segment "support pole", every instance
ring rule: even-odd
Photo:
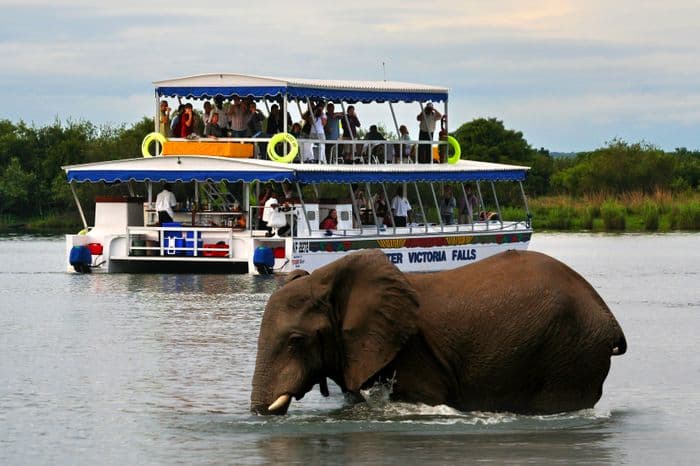
[[[87,231],[88,227],[88,226],[82,207],[75,190],[75,186],[73,182],[71,182],[70,185],[72,194],[78,208],[81,219],[84,227]]]
[[[420,194],[417,184],[418,183],[413,183],[415,189],[418,201],[420,207],[424,222],[424,228],[427,234],[428,230],[428,222],[427,215],[426,215]]]
[[[439,220],[441,227],[441,231],[444,231],[444,225],[442,219],[440,206],[434,189],[434,185],[431,181],[430,186],[431,190],[434,201],[437,209]]]
[[[500,207],[497,196],[494,183],[492,181],[490,182],[492,189],[492,191],[494,198],[499,219],[499,221],[502,227],[503,223]]]
[[[394,234],[396,233],[396,228],[394,216],[392,210],[391,203],[392,205],[392,199],[390,199],[386,190],[386,185],[382,182],[381,184],[382,190],[384,194],[385,200],[387,204],[387,212],[391,220],[392,225]]]
[[[379,233],[379,226],[377,222],[378,219],[377,219],[374,202],[372,202],[371,208],[372,216],[373,214],[374,223],[377,228],[377,232]],[[370,193],[371,193],[370,189],[370,185],[367,181],[365,184],[366,191],[367,193],[366,197],[368,202],[373,199]]]
[[[296,188],[302,208],[303,213],[306,225],[307,225],[308,236],[311,236],[312,230],[311,232],[311,227],[310,222],[308,217],[308,213],[305,206],[304,200],[303,200],[301,188],[298,182],[295,183]],[[292,230],[292,236],[294,236],[294,232]]]

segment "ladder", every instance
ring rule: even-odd
[[[201,188],[207,199],[211,204],[213,206],[218,206],[217,210],[226,211],[231,211],[234,204],[238,202],[234,195],[228,190],[227,186],[222,182],[220,186],[210,181],[204,183],[200,183]]]

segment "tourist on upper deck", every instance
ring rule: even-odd
[[[276,134],[284,131],[284,123],[283,116],[278,104],[273,104],[270,108],[270,113],[266,120],[265,131],[267,137],[271,137]],[[291,115],[287,111],[287,131],[291,131],[292,123]]]
[[[179,129],[179,137],[184,138],[188,137],[194,133],[195,125],[195,117],[193,109],[193,105],[191,103],[187,103],[182,114],[180,116]]]
[[[296,138],[300,138],[302,134],[302,127],[300,123],[296,122],[294,123],[293,123],[290,130],[290,134]]]
[[[393,161],[393,149],[391,145],[381,144],[366,144],[363,148],[363,153],[369,156],[368,152],[371,150],[371,156],[375,157],[378,161],[383,162],[386,156],[386,161],[391,162]],[[377,125],[371,125],[368,132],[363,139],[373,141],[384,141],[385,139],[384,135],[379,131]]]
[[[205,101],[203,105],[203,108],[202,119],[205,126],[209,123],[211,118],[212,112],[212,106],[211,102],[207,101]]]
[[[159,226],[164,223],[173,222],[174,214],[173,208],[177,205],[176,198],[169,183],[164,183],[162,191],[157,195],[156,199],[155,208],[158,214],[159,222]]]
[[[204,134],[205,136],[215,138],[220,137],[224,137],[225,135],[224,131],[220,128],[218,124],[219,120],[219,112],[213,111],[210,117],[209,122],[205,125]]]
[[[178,108],[174,116],[171,121],[170,126],[170,137],[174,137],[176,138],[180,137],[181,124],[180,122],[182,113],[184,113],[185,105],[183,104],[179,104]]]
[[[214,107],[212,112],[218,114],[217,120],[218,132],[221,138],[228,135],[229,127],[228,116],[223,104],[223,98],[220,94],[214,97]]]
[[[341,120],[341,124],[343,131],[342,139],[347,140],[353,140],[357,139],[357,130],[361,125],[354,106],[350,104],[345,115]],[[347,144],[344,149],[343,154],[346,162],[351,162],[354,158],[354,156],[357,151],[355,145]]]
[[[325,144],[320,141],[325,141],[325,132],[324,128],[326,124],[326,117],[323,111],[324,107],[323,103],[318,103],[313,108],[313,112],[307,110],[303,116],[305,122],[305,126],[309,126],[309,139],[318,140],[317,145],[317,154],[311,154],[311,160],[308,160],[310,154],[307,149],[306,153],[307,159],[304,161],[313,161],[317,162],[321,161],[321,157],[325,157]]]
[[[324,128],[325,132],[326,140],[331,141],[337,141],[340,137],[340,125],[345,113],[340,112],[335,112],[335,108],[333,103],[328,103],[326,106],[326,123]],[[330,162],[332,150],[339,151],[340,147],[336,144],[328,144],[326,148],[326,159]]]
[[[248,137],[248,130],[247,125],[249,114],[247,106],[242,103],[240,97],[234,95],[233,102],[229,108],[228,115],[231,127],[232,137]]]
[[[248,106],[248,119],[247,126],[250,137],[262,137],[262,127],[265,117],[261,111],[257,109],[256,103],[251,101]]]
[[[419,140],[432,141],[435,129],[436,123],[443,117],[438,111],[434,109],[432,102],[428,102],[422,112],[418,114],[417,119],[420,122],[419,127]],[[418,163],[431,163],[431,145],[427,144],[420,144],[418,150]]]
[[[336,230],[338,223],[337,217],[337,213],[336,209],[331,209],[326,217],[320,224],[320,229],[325,230]]]
[[[399,140],[403,142],[399,146],[399,150],[396,152],[400,154],[403,162],[411,161],[412,152],[414,148],[413,144],[408,143],[405,141],[410,141],[410,137],[409,132],[406,125],[401,125],[399,128]]]
[[[410,203],[407,199],[403,197],[403,189],[399,187],[396,192],[396,194],[391,203],[391,207],[395,224],[395,226],[400,227],[406,226],[410,215],[411,207]]]
[[[450,225],[454,223],[454,210],[456,207],[456,200],[453,194],[452,186],[446,185],[444,188],[443,198],[440,204],[440,212],[443,224],[446,225]]]
[[[169,135],[170,123],[170,115],[171,109],[170,109],[167,101],[164,100],[160,102],[159,133],[166,137],[170,136]]]

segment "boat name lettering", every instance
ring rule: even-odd
[[[294,252],[297,253],[308,253],[309,251],[309,242],[307,241],[298,241],[294,243]]]
[[[443,249],[439,251],[421,251],[413,252],[415,251],[408,252],[409,262],[412,263],[435,262],[445,262],[447,259],[446,253]]]
[[[389,260],[392,264],[403,264],[403,253],[397,252],[395,253],[386,253],[386,255]]]
[[[464,260],[472,261],[476,260],[476,249],[456,249],[452,251],[452,260],[455,261],[466,261]]]

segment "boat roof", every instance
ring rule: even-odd
[[[228,97],[275,98],[285,95],[292,99],[306,99],[340,101],[351,103],[360,102],[421,102],[434,101],[439,102],[448,100],[448,89],[443,87],[392,81],[365,81],[286,78],[246,75],[231,73],[215,73],[182,77],[154,82],[158,97],[181,97],[199,99],[208,99],[217,96]]]
[[[117,160],[68,166],[64,166],[68,182],[143,182],[147,181],[158,182],[226,181],[230,182],[283,181],[306,183],[451,182],[486,181],[523,181],[530,167],[464,160],[460,160],[454,164],[369,164],[361,165],[285,164],[266,160],[225,158],[221,157],[181,155]]]

